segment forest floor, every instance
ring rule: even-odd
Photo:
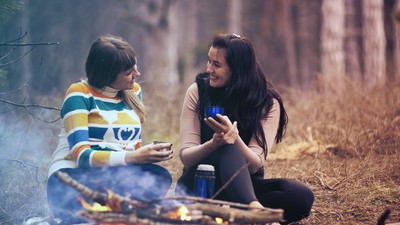
[[[280,177],[296,179],[308,185],[313,191],[315,195],[315,200],[310,216],[297,223],[305,225],[318,224],[339,225],[377,224],[378,219],[386,209],[391,211],[385,223],[400,223],[400,84],[372,88],[368,90],[353,83],[346,83],[344,92],[333,87],[325,92],[317,91],[306,92],[292,89],[283,91],[283,97],[289,118],[289,122],[283,142],[274,146],[267,159],[265,167],[266,178],[275,178]],[[172,165],[165,164],[175,175],[179,177],[181,167],[177,169],[176,164],[171,161]],[[148,135],[157,134],[157,129],[150,129]]]
[[[379,217],[387,209],[392,210],[385,223],[400,223],[400,84],[395,84],[368,90],[349,84],[345,92],[334,91],[330,93],[312,92],[302,92],[291,89],[282,91],[285,104],[289,118],[289,122],[283,142],[274,146],[267,159],[265,167],[266,178],[284,177],[298,180],[308,185],[314,192],[315,200],[310,216],[297,223],[298,225],[325,224],[331,225],[342,224],[350,225],[367,224],[376,224]],[[46,164],[50,159],[52,151],[35,153],[30,147],[11,157],[6,155],[10,149],[18,149],[25,148],[24,141],[10,141],[10,136],[35,136],[27,131],[21,132],[9,129],[10,135],[3,132],[14,124],[10,121],[2,124],[0,138],[2,156],[0,156],[0,224],[8,225],[21,224],[29,218],[48,216],[46,201]],[[164,140],[174,143],[174,159],[160,164],[169,169],[175,180],[179,177],[182,167],[179,157],[179,118],[181,104],[184,92],[176,99],[171,99],[161,93],[157,95],[153,92],[151,97],[145,98],[145,102],[152,108],[143,135],[145,144],[154,140]],[[41,129],[40,136],[57,136],[58,124],[56,129],[50,130]],[[56,146],[54,141],[45,145]],[[36,122],[28,126],[34,129]]]

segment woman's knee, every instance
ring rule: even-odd
[[[255,187],[257,192],[257,196],[262,204],[267,207],[276,208],[280,208],[284,210],[284,217],[286,221],[290,222],[297,221],[309,216],[314,200],[314,195],[311,189],[304,184],[298,181],[294,180],[281,178],[271,179],[256,182]]]
[[[297,221],[307,217],[310,215],[311,209],[314,202],[314,195],[312,191],[309,187],[302,183],[298,181],[293,180],[289,180],[290,192],[287,197],[288,201],[288,207],[286,208],[285,217],[288,221]]]

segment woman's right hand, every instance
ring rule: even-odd
[[[139,164],[150,163],[154,163],[164,161],[171,159],[174,156],[172,155],[173,151],[171,148],[172,144],[170,143],[161,143],[157,144],[149,144],[138,149],[133,151],[127,151],[126,155],[125,156],[125,162],[128,163]],[[169,150],[164,150],[164,149],[168,149]]]

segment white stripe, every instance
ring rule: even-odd
[[[82,109],[78,109],[80,110],[74,110],[69,112],[65,114],[63,120],[64,120],[71,116],[75,114],[84,113],[82,114],[87,114],[87,115],[89,114],[88,110]]]
[[[117,152],[111,152],[109,160],[109,165],[112,166],[126,165],[125,158],[126,152],[124,151],[119,151]]]

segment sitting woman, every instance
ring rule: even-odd
[[[134,81],[140,75],[137,65],[136,54],[132,46],[118,36],[105,35],[98,38],[92,45],[86,61],[86,72],[87,80],[72,84],[66,93],[61,112],[63,127],[60,135],[58,147],[54,153],[50,166],[47,186],[48,206],[54,217],[62,219],[63,224],[73,224],[87,221],[77,216],[76,212],[83,209],[77,198],[79,193],[71,187],[61,182],[55,175],[55,171],[62,171],[84,185],[95,190],[109,189],[115,193],[135,199],[148,199],[162,197],[167,193],[172,181],[170,173],[164,168],[153,163],[172,159],[171,143],[151,144],[142,146],[141,126],[145,119],[145,108],[141,100],[141,87]],[[164,151],[158,151],[166,148],[170,150]]]
[[[303,219],[309,215],[314,199],[312,191],[306,185],[294,180],[281,178],[269,179],[264,179],[264,166],[267,155],[274,143],[282,140],[287,122],[287,117],[281,97],[272,84],[268,82],[256,59],[255,52],[251,43],[247,38],[234,34],[220,34],[215,36],[210,45],[208,55],[207,72],[199,74],[196,78],[196,82],[188,88],[183,105],[180,126],[180,158],[184,166],[184,172],[179,179],[176,192],[180,195],[193,193],[195,171],[199,164],[212,164],[215,169],[215,190],[219,190],[236,172],[240,171],[237,175],[216,198],[222,200],[247,204],[253,208],[279,208],[284,210],[284,218],[287,223]],[[224,115],[218,114],[216,118],[205,116],[206,106],[218,106],[224,108]]]

